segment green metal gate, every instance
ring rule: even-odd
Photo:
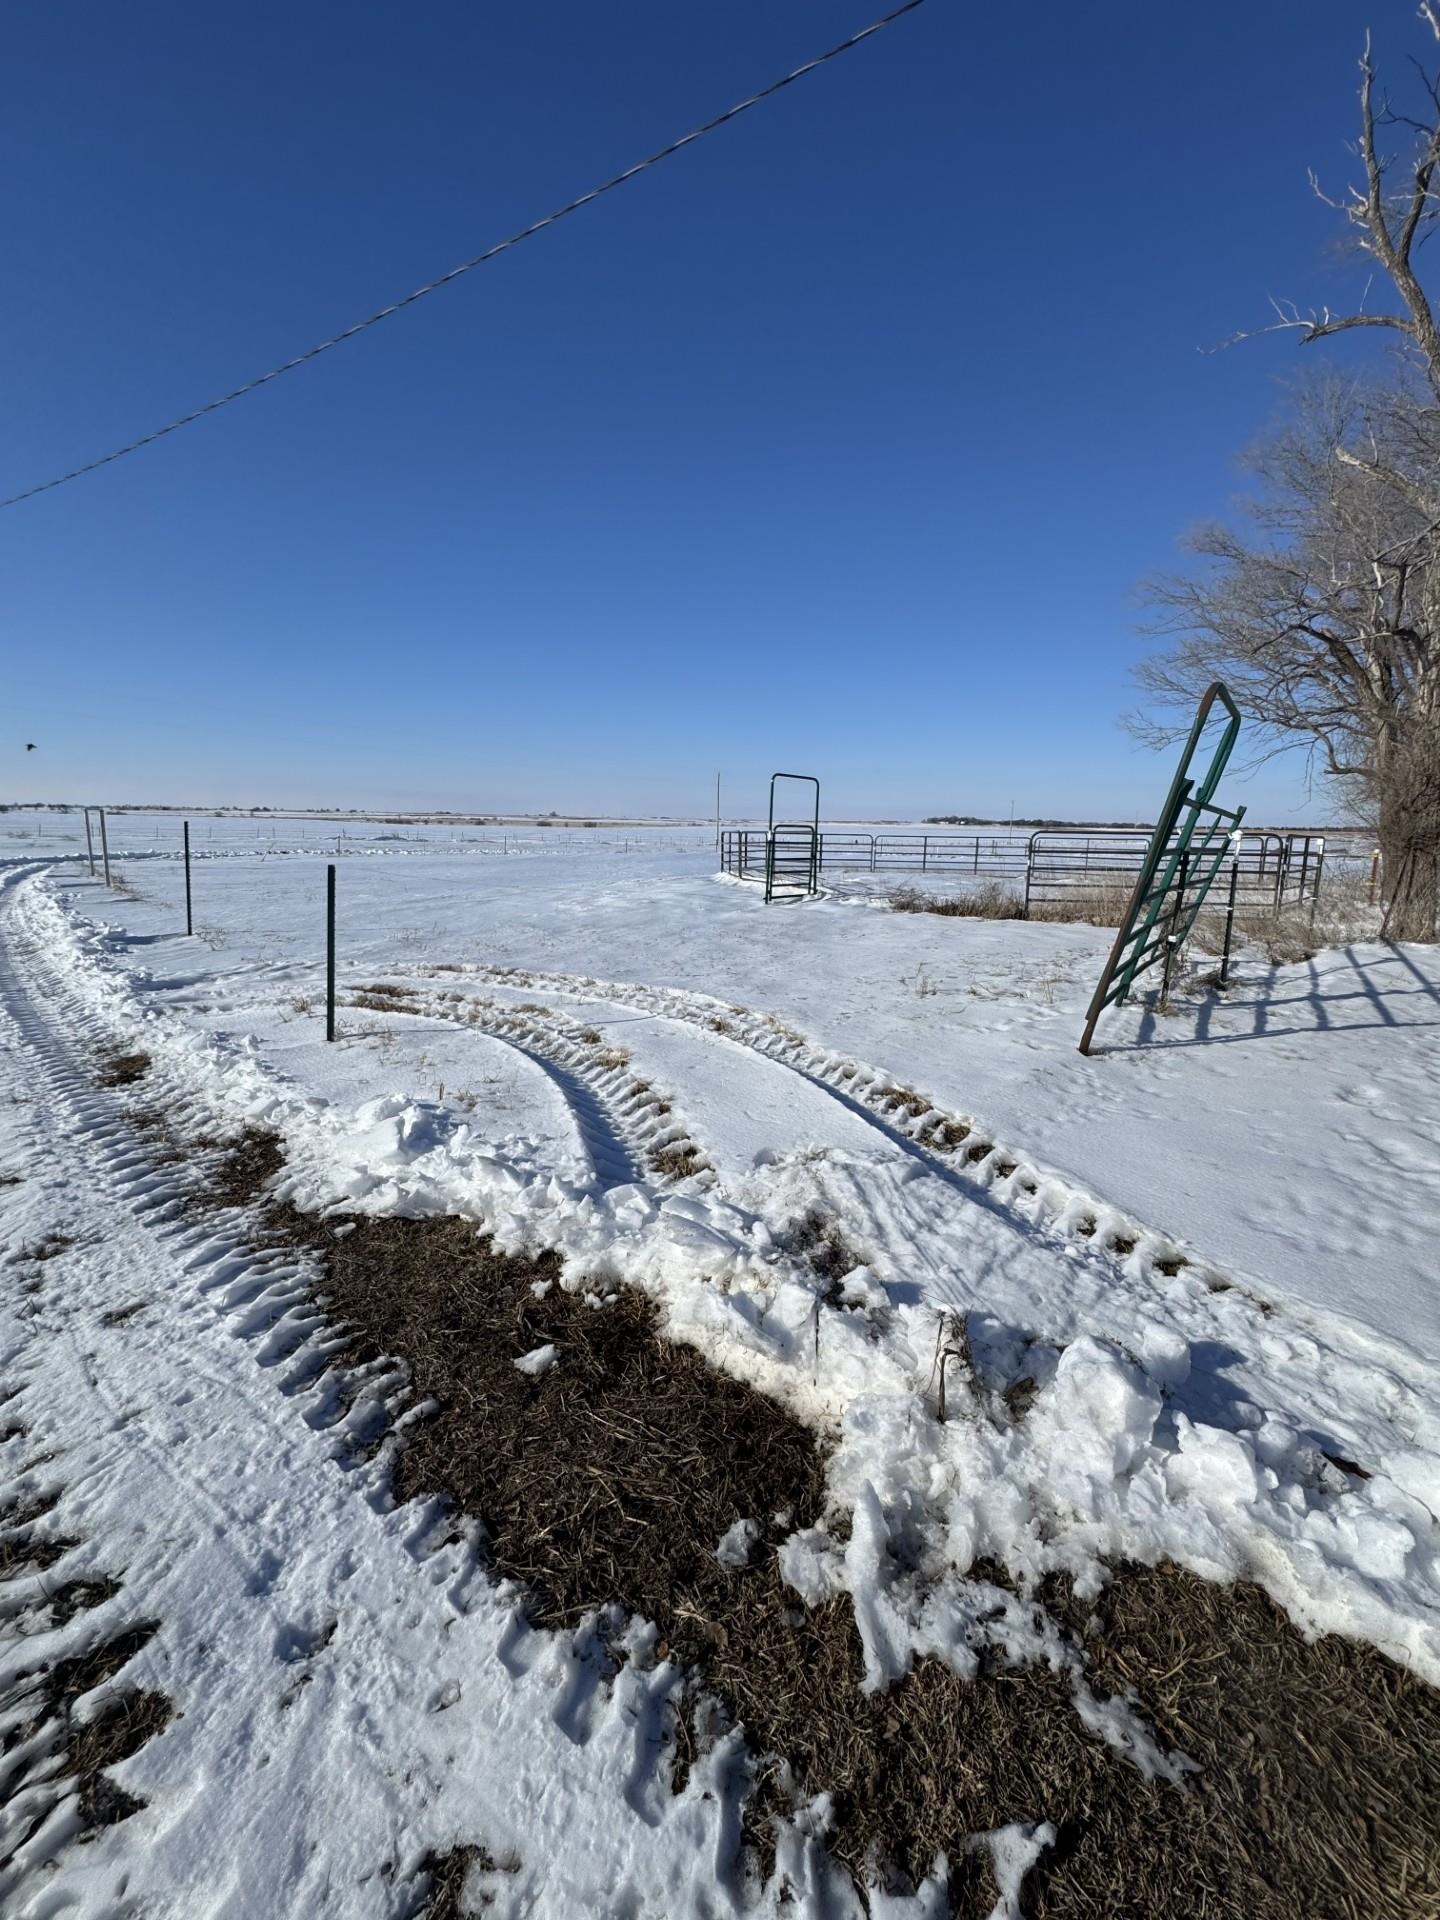
[[[766,836],[765,901],[808,897],[819,892],[820,837],[819,832],[820,785],[815,776],[778,772],[771,775],[768,825]],[[808,821],[777,821],[775,817],[776,782],[780,780],[800,782],[813,786],[813,813]]]
[[[1167,991],[1174,960],[1190,932],[1211,885],[1228,853],[1233,853],[1245,809],[1227,810],[1214,803],[1213,795],[1228,762],[1240,728],[1240,714],[1223,682],[1215,681],[1202,698],[1167,799],[1149,843],[1126,913],[1090,1004],[1079,1051],[1088,1055],[1098,1018],[1107,1006],[1123,1003],[1137,975],[1161,962]],[[1208,769],[1198,787],[1189,770],[1203,731],[1217,702],[1228,716]]]

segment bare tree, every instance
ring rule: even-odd
[[[1387,935],[1433,941],[1440,915],[1440,328],[1415,264],[1416,250],[1440,213],[1440,79],[1425,78],[1428,117],[1416,120],[1377,103],[1368,42],[1361,66],[1361,183],[1330,204],[1338,208],[1396,296],[1395,311],[1336,313],[1282,307],[1268,332],[1294,330],[1305,343],[1364,326],[1399,335],[1404,364],[1388,384],[1302,389],[1292,423],[1249,456],[1260,490],[1249,506],[1249,536],[1219,525],[1202,529],[1192,543],[1209,565],[1196,575],[1155,583],[1154,594],[1170,644],[1140,668],[1140,681],[1162,704],[1189,705],[1218,671],[1279,746],[1307,740],[1327,772],[1367,798],[1381,846]],[[1396,159],[1379,151],[1379,129],[1398,129],[1409,152],[1404,189],[1391,188]],[[1421,10],[1440,39],[1440,20],[1428,6]]]

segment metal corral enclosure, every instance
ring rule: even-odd
[[[841,877],[847,872],[893,873],[915,880],[923,876],[956,880],[1002,879],[1012,883],[1024,911],[1074,902],[1077,894],[1116,895],[1123,905],[1143,865],[1153,829],[1040,830],[1026,837],[1001,833],[877,833],[837,830],[817,833],[817,873]],[[1243,831],[1236,856],[1237,898],[1248,905],[1278,906],[1312,902],[1318,894],[1326,855],[1326,837],[1315,832]],[[735,877],[765,882],[770,841],[765,828],[734,828],[721,833],[721,869]]]

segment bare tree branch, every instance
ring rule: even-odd
[[[1380,388],[1334,382],[1300,390],[1290,422],[1249,454],[1246,465],[1260,489],[1247,506],[1248,532],[1224,525],[1202,527],[1190,538],[1199,569],[1151,584],[1152,633],[1165,643],[1137,671],[1157,710],[1133,723],[1142,738],[1156,740],[1181,730],[1206,684],[1222,676],[1273,752],[1302,743],[1329,777],[1346,782],[1373,812],[1387,861],[1390,926],[1399,937],[1433,938],[1440,901],[1440,416],[1418,382]]]
[[[1414,264],[1417,251],[1440,220],[1440,76],[1420,70],[1426,109],[1419,118],[1376,99],[1376,76],[1368,34],[1360,64],[1359,182],[1337,200],[1309,176],[1316,197],[1340,216],[1398,297],[1393,311],[1369,312],[1372,273],[1354,311],[1308,310],[1272,297],[1273,322],[1235,333],[1223,346],[1267,334],[1294,333],[1302,345],[1366,327],[1398,335],[1409,347],[1409,371],[1388,385],[1315,387],[1302,397],[1292,424],[1255,451],[1248,463],[1262,490],[1248,505],[1250,537],[1226,528],[1203,528],[1192,543],[1204,571],[1153,584],[1154,631],[1169,643],[1139,667],[1139,680],[1162,708],[1189,709],[1211,679],[1221,674],[1269,739],[1280,745],[1306,743],[1332,776],[1350,784],[1374,809],[1385,861],[1386,928],[1400,937],[1434,939],[1440,919],[1440,324]],[[1399,159],[1381,150],[1378,128],[1409,143],[1405,185],[1398,188]],[[1420,0],[1419,15],[1440,43],[1440,0]],[[1138,723],[1142,733],[1169,725],[1154,718]]]

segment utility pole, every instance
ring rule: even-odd
[[[716,836],[716,849],[718,854],[721,846],[721,774],[717,769],[715,788],[716,793],[715,804]]]

